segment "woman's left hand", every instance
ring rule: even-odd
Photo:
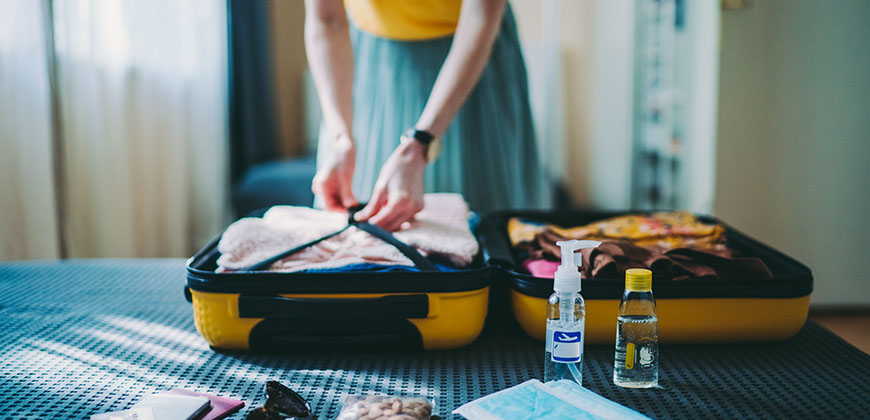
[[[423,207],[423,174],[426,164],[424,153],[426,148],[416,140],[402,142],[386,161],[382,167],[375,185],[372,196],[367,206],[355,215],[357,221],[367,221],[390,231],[397,231],[405,221],[410,221]]]

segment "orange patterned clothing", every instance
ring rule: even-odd
[[[656,246],[666,249],[686,247],[700,249],[724,249],[724,229],[721,225],[704,223],[692,214],[682,211],[660,212],[647,215],[638,214],[622,216],[606,219],[581,226],[566,228],[554,225],[533,223],[517,218],[510,219],[508,223],[508,232],[513,246],[534,241],[536,235],[549,230],[561,236],[576,239],[599,240],[629,240],[638,246]]]

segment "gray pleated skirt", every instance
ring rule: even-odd
[[[499,34],[494,44],[491,56],[477,84],[443,136],[443,146],[439,158],[428,165],[424,177],[426,192],[453,192],[462,194],[473,211],[482,212],[510,208],[538,208],[543,206],[545,183],[541,174],[529,101],[527,76],[513,14],[508,6],[503,18]],[[355,57],[354,106],[353,132],[356,142],[356,167],[353,186],[356,197],[364,203],[370,197],[381,167],[398,144],[401,134],[416,123],[425,105],[436,78],[452,44],[452,37],[421,41],[397,41],[376,36],[351,26],[351,36]],[[328,143],[322,134],[319,144],[318,161],[322,159]]]

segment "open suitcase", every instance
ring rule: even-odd
[[[483,329],[491,301],[491,313],[509,306],[523,330],[536,339],[544,340],[547,297],[552,293],[552,279],[533,277],[522,270],[508,239],[506,224],[512,216],[568,226],[582,224],[627,213],[586,212],[504,211],[485,215],[477,230],[482,252],[468,269],[452,271],[326,273],[216,272],[219,235],[188,261],[186,296],[193,304],[196,328],[211,346],[217,349],[267,351],[321,351],[330,349],[379,350],[443,350],[464,346],[475,340]],[[658,307],[660,340],[665,343],[688,342],[767,341],[784,340],[799,331],[806,319],[813,279],[809,268],[712,218],[704,217],[700,220],[725,226],[730,246],[746,254],[761,258],[773,274],[773,278],[728,280],[654,281],[653,288]],[[584,279],[582,293],[586,301],[586,343],[609,343],[615,340],[616,313],[624,285],[623,279]]]
[[[186,296],[193,305],[196,328],[213,348],[232,350],[276,351],[373,350],[387,351],[406,350],[440,350],[461,347],[474,341],[482,331],[487,314],[490,282],[493,269],[478,256],[469,268],[453,271],[318,273],[295,272],[291,273],[261,271],[217,272],[219,235],[188,261]],[[252,217],[262,216],[262,211]]]
[[[773,276],[769,278],[721,279],[692,279],[685,281],[653,280],[653,292],[656,299],[660,341],[664,343],[758,341],[775,341],[789,338],[800,330],[807,317],[813,278],[809,268],[787,256],[743,234],[714,218],[699,216],[701,222],[722,225],[730,247],[746,255],[760,258],[767,266]],[[508,283],[510,305],[523,330],[536,339],[544,340],[547,299],[553,291],[553,279],[535,277],[521,270],[516,254],[511,248],[507,233],[507,221],[513,217],[566,226],[579,225],[629,213],[574,211],[549,212],[543,211],[502,211],[487,215],[484,219],[490,237],[485,240],[490,264],[499,266],[503,281]],[[583,278],[582,293],[586,302],[585,338],[587,343],[610,343],[614,342],[618,306],[624,287],[624,278]]]

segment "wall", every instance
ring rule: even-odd
[[[870,231],[870,171],[867,166],[870,161],[870,50],[865,45],[870,36],[870,2],[863,0],[844,0],[825,2],[809,0],[757,0],[750,9],[723,12],[715,213],[724,220],[804,262],[814,271],[815,285],[812,301],[815,305],[870,305],[870,289],[864,260]]]
[[[278,126],[279,150],[283,156],[294,156],[305,152],[304,129],[304,113],[303,104],[304,88],[303,75],[307,66],[303,36],[304,20],[304,8],[301,1],[292,1],[270,0],[269,5],[272,37],[271,41],[273,80],[273,86],[275,90],[276,112]]]
[[[585,93],[588,89],[588,74],[585,62],[587,57],[589,8],[586,2],[574,2],[566,3],[560,0],[510,0],[517,23],[528,75],[531,105],[535,124],[539,152],[552,181],[561,182],[572,198],[586,196],[587,173],[576,169],[586,162],[583,151],[586,145],[586,130]]]
[[[634,0],[594,0],[584,1],[562,0],[511,0],[528,64],[531,87],[533,91],[543,85],[537,78],[556,74],[559,78],[555,88],[559,92],[544,92],[545,99],[553,98],[560,102],[561,128],[552,132],[559,134],[558,144],[551,148],[560,158],[544,156],[546,163],[559,168],[560,176],[569,197],[576,206],[625,209],[629,204],[633,100]],[[551,47],[546,43],[555,43],[560,69],[556,72],[543,68],[540,61],[541,51]],[[533,107],[538,105],[535,101],[536,92],[532,92]]]

